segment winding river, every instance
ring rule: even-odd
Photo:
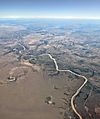
[[[47,56],[45,55],[49,56],[50,59],[53,60],[56,70],[56,71],[65,72],[69,72],[76,76],[83,78],[84,82],[77,90],[73,96],[72,95],[71,102],[71,106],[74,112],[79,118],[80,119],[84,119],[82,117],[77,110],[76,111],[75,104],[74,103],[75,99],[80,92],[83,87],[85,86],[88,81],[88,79],[84,76],[76,73],[70,70],[63,70],[59,69],[57,62],[55,58],[53,58],[51,54],[43,54],[39,56]],[[25,46],[20,43],[19,43],[23,48],[24,51],[26,49]],[[13,80],[8,80],[11,81],[15,81],[15,79],[11,79]]]

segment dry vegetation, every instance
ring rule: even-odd
[[[81,85],[82,85],[83,81],[82,79],[71,74],[67,72],[60,73],[55,70],[55,66],[52,60],[47,56],[42,56],[42,54],[50,53],[56,60],[60,69],[69,69],[76,73],[86,76],[89,79],[87,84],[82,90],[77,97],[75,101],[76,108],[83,117],[87,119],[99,119],[100,117],[100,66],[100,34],[99,27],[100,29],[100,24],[93,24],[93,23],[85,25],[81,23],[80,24],[76,23],[76,25],[72,23],[63,22],[55,23],[51,23],[35,24],[32,20],[29,24],[25,21],[16,23],[10,23],[7,20],[7,24],[3,23],[0,23],[0,96],[1,94],[0,103],[0,117],[3,119],[37,119],[75,119],[77,118],[72,111],[70,101],[72,96]],[[14,77],[17,79],[11,82],[10,83],[10,79]],[[91,26],[90,28],[87,26]]]

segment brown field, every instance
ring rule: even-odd
[[[40,68],[39,68],[39,64],[38,66],[34,65],[31,67],[27,62],[22,64],[16,60],[16,57],[12,53],[1,57],[0,59],[0,63],[2,64],[0,68],[0,112],[0,118],[5,119],[34,119],[60,119],[64,118],[64,117],[66,113],[70,113],[71,109],[70,102],[71,97],[75,91],[79,86],[82,82],[81,80],[79,81],[73,76],[72,75],[72,80],[69,78],[67,77],[71,74],[65,73],[61,73],[57,76],[53,76],[53,77],[47,75],[47,72],[42,70],[41,65]],[[8,79],[9,75],[13,75],[13,76],[17,77],[17,81],[12,82],[8,82]],[[44,101],[46,101],[46,97],[50,97],[48,96],[52,96],[52,100],[53,104],[48,104]],[[36,70],[36,67],[37,69],[38,69],[40,70]],[[66,94],[66,95],[64,94],[65,92]],[[67,116],[66,119],[68,116],[67,114]]]
[[[57,25],[49,24],[45,27],[43,24],[33,23],[33,21],[29,22],[28,24],[21,21],[15,25],[12,23],[7,24],[3,23],[0,23],[0,119],[78,119],[77,115],[75,115],[72,109],[71,104],[71,99],[72,97],[84,82],[83,79],[70,73],[66,72],[60,72],[55,70],[55,66],[53,61],[47,55],[45,56],[42,54],[51,54],[52,56],[57,62],[59,69],[68,69],[75,73],[87,77],[88,81],[75,98],[74,103],[75,108],[81,116],[85,119],[100,119],[100,58],[100,24],[96,24],[90,27],[93,30],[89,30],[90,26],[79,23],[75,25],[67,24],[59,26],[61,23]]]

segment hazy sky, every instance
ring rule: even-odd
[[[99,17],[100,19],[100,0],[0,0],[0,17],[47,17],[45,16],[50,17],[70,17]]]

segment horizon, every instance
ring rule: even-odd
[[[14,16],[10,16],[6,17],[0,17],[0,19],[71,19],[75,20],[73,19],[78,20],[100,20],[100,17],[73,17],[71,16],[59,17],[45,16],[38,16],[28,17],[24,16],[26,17]]]
[[[61,19],[100,19],[100,12],[99,14],[100,8],[100,0],[2,0],[4,1],[0,1],[0,18],[51,18],[56,19],[54,18]]]

